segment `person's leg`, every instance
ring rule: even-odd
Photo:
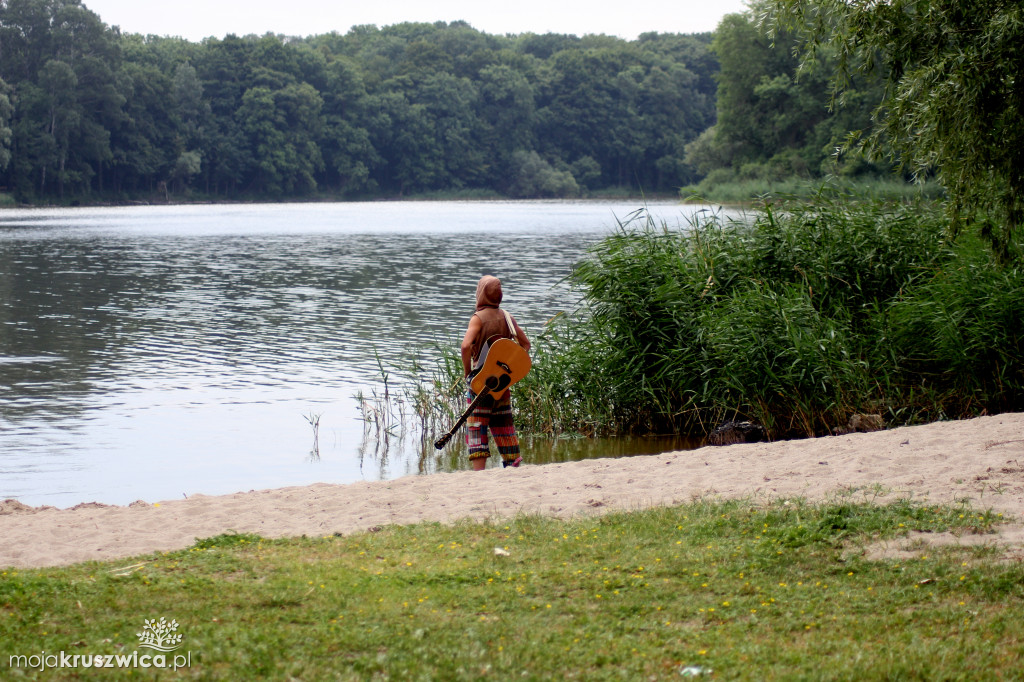
[[[469,459],[474,471],[483,470],[486,466],[487,460],[490,455],[488,435],[491,408],[483,406],[490,401],[484,400],[482,404],[476,408],[467,420],[466,440]],[[477,395],[469,390],[467,400],[470,405]]]
[[[499,397],[491,409],[489,419],[489,429],[493,436],[503,463],[503,467],[518,467],[522,461],[519,443],[513,421],[513,415],[510,392],[506,391],[503,395]]]

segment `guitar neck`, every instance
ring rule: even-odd
[[[457,431],[467,420],[472,413],[479,405],[486,396],[490,395],[490,391],[485,390],[478,394],[470,404],[466,411],[460,417],[451,430],[435,442],[435,449],[442,449],[451,439]]]

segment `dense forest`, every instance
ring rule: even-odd
[[[174,38],[122,34],[77,0],[8,0],[0,3],[0,75],[4,96],[0,105],[6,166],[0,182],[20,200],[113,199],[164,193],[175,196],[198,192],[209,197],[336,195],[405,195],[432,191],[484,189],[512,196],[569,195],[596,188],[630,186],[669,191],[694,178],[683,160],[685,146],[714,122],[717,61],[710,49],[711,35],[648,34],[633,42],[604,36],[539,35],[492,36],[459,22],[355,27],[348,32],[296,38],[275,35],[211,38],[197,44]]]
[[[178,38],[123,34],[77,0],[0,0],[0,190],[23,202],[50,202],[264,198],[407,196],[435,192],[475,192],[516,197],[575,196],[614,188],[671,193],[710,174],[714,177],[817,176],[833,170],[836,141],[868,120],[870,100],[832,113],[825,104],[825,77],[795,78],[797,62],[788,48],[775,46],[756,25],[752,13],[727,16],[713,36],[648,33],[633,42],[602,35],[488,35],[462,22],[353,27],[349,32],[300,37],[230,35],[194,43]],[[847,172],[863,172],[865,164],[848,164]]]

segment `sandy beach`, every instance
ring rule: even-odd
[[[0,502],[0,567],[38,567],[121,558],[188,547],[198,539],[231,531],[256,533],[266,537],[357,533],[389,524],[511,517],[523,513],[566,518],[690,502],[695,499],[747,499],[755,502],[799,498],[817,502],[846,495],[854,501],[907,499],[934,504],[968,500],[975,509],[1000,513],[1012,521],[997,534],[955,541],[998,542],[1018,557],[1024,545],[1024,412],[968,420],[812,439],[714,447],[655,455],[503,469],[407,477],[396,480],[339,485],[329,483],[164,501],[139,501],[124,507],[86,503],[67,509],[29,507],[11,499]]]

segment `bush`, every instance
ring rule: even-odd
[[[515,198],[562,198],[579,196],[579,186],[569,171],[561,171],[554,168],[534,151],[517,151],[511,157],[507,190],[508,195]]]

